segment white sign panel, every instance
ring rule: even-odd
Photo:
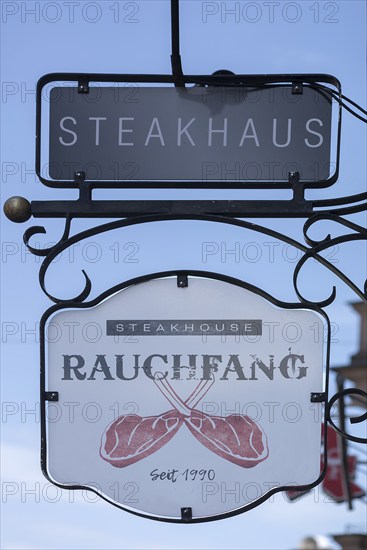
[[[195,520],[227,515],[252,505],[271,491],[281,487],[313,484],[320,475],[322,404],[310,402],[310,393],[323,391],[323,323],[319,315],[309,310],[281,309],[251,291],[219,280],[189,277],[187,288],[178,288],[176,277],[167,277],[130,286],[93,307],[60,310],[49,318],[44,330],[48,349],[46,356],[46,391],[58,393],[58,402],[47,401],[47,473],[54,482],[67,486],[91,487],[105,498],[128,510],[151,517],[180,521],[182,517]]]

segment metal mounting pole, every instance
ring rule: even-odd
[[[175,78],[174,82],[176,87],[185,87],[185,83],[183,78],[183,74],[181,58],[180,53],[180,36],[179,13],[179,0],[171,0],[171,28],[172,50],[171,61],[172,69],[172,73]]]
[[[353,510],[352,501],[352,497],[350,483],[349,478],[348,463],[347,438],[340,437],[341,448],[343,471],[343,483],[345,490],[345,494],[348,505],[349,510]],[[345,432],[345,410],[344,395],[339,402],[339,411],[340,429]],[[341,392],[344,390],[344,381],[341,375],[338,373],[337,378],[338,391]]]

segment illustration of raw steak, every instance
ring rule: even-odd
[[[269,454],[267,438],[260,425],[247,416],[243,415],[230,415],[226,417],[211,416],[194,408],[204,396],[214,381],[214,376],[209,380],[201,381],[185,402],[180,398],[167,380],[160,374],[154,380],[155,384],[174,409],[160,415],[144,417],[135,414],[121,416],[107,427],[102,437],[100,452],[100,456],[112,465],[121,468],[132,464],[154,453],[170,441],[184,423],[198,441],[211,451],[225,459],[241,467],[250,468],[255,466],[266,459]]]
[[[105,460],[114,466],[119,468],[128,466],[144,458],[157,451],[173,437],[182,424],[183,420],[182,415],[175,410],[172,410],[161,415],[157,416],[142,417],[136,414],[121,416],[110,424],[105,431],[102,437],[100,452],[100,456]]]
[[[269,454],[266,435],[258,424],[253,421],[250,417],[243,415],[230,415],[224,418],[220,417],[207,415],[197,410],[192,410],[190,416],[184,418],[185,423],[195,437],[205,446],[213,452],[231,462],[246,468],[250,468],[255,466],[267,458]]]
[[[199,392],[184,403],[166,379],[156,378],[154,382],[167,399],[179,412],[185,424],[196,438],[206,447],[213,452],[227,460],[242,467],[250,468],[265,460],[269,454],[266,435],[260,426],[248,416],[242,415],[231,415],[224,417],[212,416],[199,411],[194,408],[202,396]]]

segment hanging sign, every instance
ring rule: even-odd
[[[131,512],[168,521],[203,521],[237,513],[258,504],[275,491],[314,484],[320,476],[322,403],[311,403],[311,394],[323,392],[323,345],[324,323],[315,311],[282,308],[242,286],[221,280],[188,276],[188,286],[180,287],[175,276],[148,280],[139,284],[132,284],[99,303],[92,303],[73,308],[54,307],[44,326],[44,337],[47,347],[44,366],[45,382],[43,468],[49,479],[65,488],[90,488],[106,499]]]
[[[80,88],[56,86],[51,89],[50,96],[48,139],[49,158],[48,165],[50,184],[56,187],[68,182],[73,182],[75,172],[85,172],[87,180],[102,186],[118,182],[128,187],[147,181],[149,188],[162,181],[173,187],[196,182],[198,187],[221,181],[221,188],[231,187],[233,183],[266,182],[274,185],[288,183],[289,172],[299,172],[301,182],[312,184],[327,181],[333,171],[330,166],[332,104],[329,96],[315,87],[305,86],[295,94],[289,84],[254,88],[244,87],[130,87],[102,86],[90,87],[88,93],[80,93]]]

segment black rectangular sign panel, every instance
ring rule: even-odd
[[[74,172],[85,172],[87,181],[95,182],[96,187],[114,187],[117,181],[121,187],[141,186],[154,188],[165,182],[168,187],[185,187],[185,182],[196,182],[196,187],[207,187],[216,182],[216,187],[228,188],[249,182],[261,184],[265,182],[278,187],[288,182],[288,172],[299,172],[301,181],[311,187],[330,178],[331,132],[332,107],[330,96],[316,87],[304,86],[301,93],[293,93],[290,85],[255,87],[192,86],[184,88],[167,87],[105,86],[90,87],[88,93],[79,93],[77,87],[54,86],[50,91],[49,134],[43,138],[48,141],[50,184],[57,187],[74,180]]]
[[[155,336],[219,336],[262,336],[262,320],[211,320],[176,319],[174,320],[107,320],[106,325],[106,334],[109,336]]]

